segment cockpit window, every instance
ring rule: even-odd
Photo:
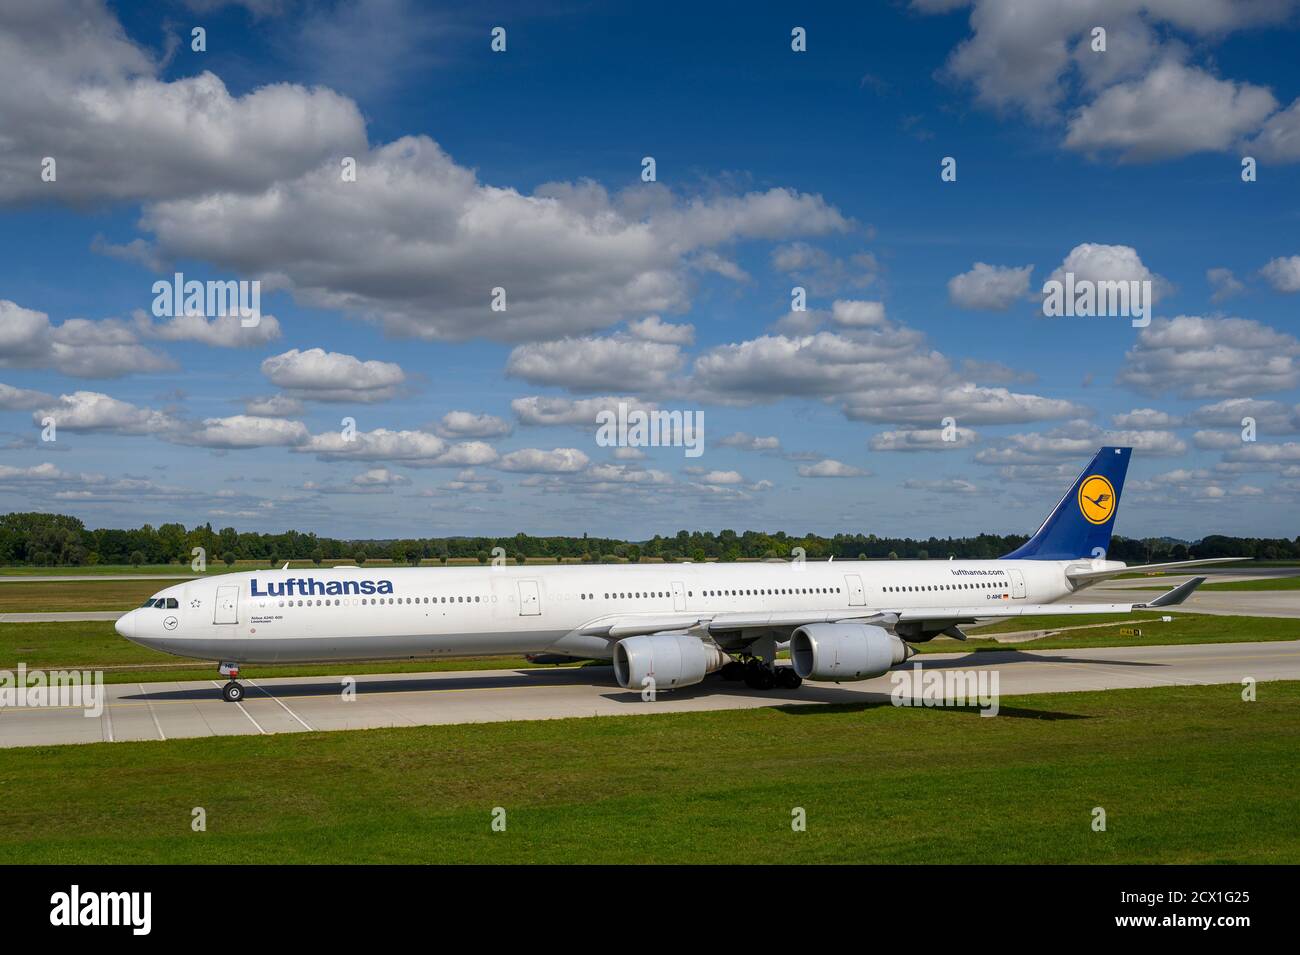
[[[177,609],[179,605],[177,598],[166,598],[165,605],[166,609]]]
[[[154,607],[156,602],[157,602],[162,598],[152,598],[147,599],[141,608],[149,608]]]

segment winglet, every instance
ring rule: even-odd
[[[1203,577],[1196,577],[1168,591],[1163,593],[1153,600],[1147,603],[1135,605],[1134,609],[1151,609],[1178,605],[1183,603],[1207,578]]]

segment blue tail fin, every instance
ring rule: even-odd
[[[1034,535],[1021,547],[1006,555],[1003,559],[1065,560],[1106,556],[1132,448],[1103,446]]]

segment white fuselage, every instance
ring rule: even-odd
[[[241,572],[187,581],[159,592],[165,605],[139,608],[117,622],[119,632],[138,643],[176,655],[233,662],[333,661],[551,652],[607,659],[613,650],[608,637],[583,635],[604,618],[740,612],[894,610],[1051,603],[1075,590],[1063,571],[1076,562],[1024,560],[930,560],[671,564],[319,569]]]

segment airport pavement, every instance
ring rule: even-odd
[[[795,704],[873,703],[888,699],[892,686],[888,676],[852,684],[806,684],[798,690],[760,692],[713,676],[697,687],[660,695],[655,702],[643,702],[638,693],[617,688],[609,667],[567,668],[357,676],[355,699],[344,700],[341,677],[312,677],[257,680],[255,667],[247,671],[245,702],[231,705],[220,700],[218,681],[106,685],[108,700],[99,717],[86,717],[80,708],[0,708],[0,746],[4,747],[428,725],[734,709]],[[1300,641],[1028,651],[1007,650],[931,655],[912,659],[926,669],[997,670],[1001,695],[1163,686],[1237,683],[1248,676],[1260,681],[1300,679]]]
[[[1300,618],[1300,589],[1271,591],[1196,591],[1181,605],[1170,610],[1220,615]],[[1148,601],[1188,579],[1171,577],[1148,581],[1120,581],[1092,587],[1066,598],[1067,602],[1086,603],[1123,603]]]

